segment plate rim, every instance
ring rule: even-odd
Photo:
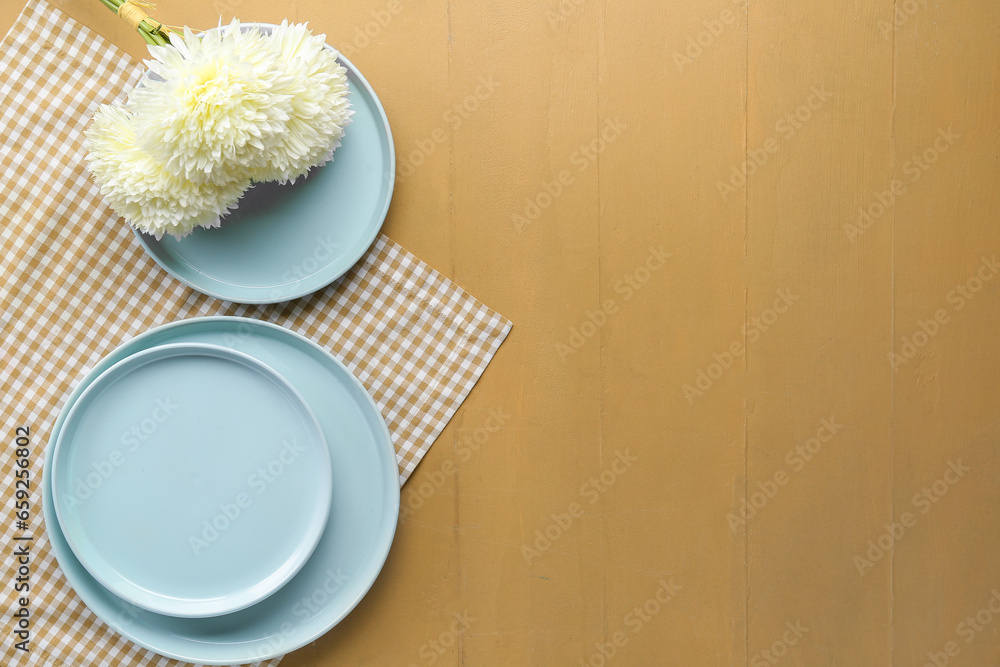
[[[79,545],[75,544],[66,528],[68,518],[58,499],[56,487],[60,469],[66,462],[59,458],[61,449],[65,455],[65,427],[89,395],[107,388],[100,384],[135,363],[141,366],[161,359],[201,352],[204,356],[221,357],[251,368],[288,393],[297,403],[310,428],[318,437],[316,444],[320,445],[320,458],[326,462],[326,469],[332,470],[329,443],[314,411],[296,387],[277,371],[264,362],[238,350],[215,344],[195,342],[164,343],[140,350],[121,359],[99,373],[81,391],[59,414],[65,414],[52,445],[52,456],[50,464],[54,512],[61,532],[77,560],[92,577],[111,593],[131,604],[157,614],[193,619],[224,615],[241,611],[265,599],[277,591],[298,573],[309,559],[321,540],[329,519],[332,497],[332,477],[322,477],[325,481],[317,494],[322,502],[313,510],[306,533],[306,538],[302,543],[308,548],[296,550],[290,564],[277,571],[285,570],[263,589],[263,593],[238,595],[236,605],[223,603],[230,595],[213,605],[209,600],[196,605],[203,610],[193,613],[169,604],[170,596],[148,591],[148,596],[142,600],[130,595],[118,584],[110,580],[124,580],[123,576],[108,577],[82,556]]]
[[[126,639],[155,653],[172,659],[209,665],[225,665],[267,660],[290,653],[316,640],[328,632],[350,614],[371,589],[385,565],[399,524],[400,492],[397,456],[391,435],[378,407],[365,387],[345,365],[324,347],[295,331],[274,323],[250,317],[232,316],[195,316],[159,325],[147,330],[122,343],[106,354],[104,359],[137,340],[149,337],[161,332],[201,322],[226,321],[264,327],[280,331],[317,350],[341,370],[360,391],[369,407],[378,418],[382,439],[388,450],[390,466],[382,473],[388,477],[391,503],[388,514],[396,520],[391,521],[382,541],[373,552],[371,579],[364,584],[363,589],[341,612],[333,616],[317,631],[303,635],[300,639],[274,649],[250,655],[245,654],[224,659],[214,659],[185,654],[166,648],[154,646],[133,636],[121,620],[123,613],[119,613],[119,618],[106,618],[87,606],[92,613]],[[49,466],[51,448],[46,446],[42,475],[42,495],[43,515],[46,526],[52,525],[54,500],[52,494]],[[68,394],[67,405],[78,395],[82,381]],[[54,434],[62,425],[61,410],[51,429]],[[50,554],[58,561],[57,548],[50,539]],[[85,597],[70,583],[71,587],[86,605]],[[266,638],[254,641],[256,645],[271,641]]]
[[[175,279],[200,293],[218,299],[234,303],[258,305],[280,303],[297,299],[319,291],[342,277],[362,258],[378,237],[387,216],[394,192],[396,177],[396,157],[394,140],[385,109],[374,89],[358,68],[338,49],[327,42],[325,46],[337,52],[337,58],[367,91],[374,103],[383,127],[388,144],[389,164],[388,174],[383,177],[388,181],[388,188],[382,208],[378,215],[379,222],[375,225],[358,253],[350,255],[351,259],[338,274],[327,281],[301,291],[295,291],[280,297],[236,298],[231,294],[227,295],[221,291],[193,284],[161,259],[158,253],[154,252],[146,235],[133,227],[129,226],[134,236],[147,256],[151,257],[157,265]],[[277,24],[262,22],[244,22],[241,26],[250,26],[276,28]],[[345,134],[350,126],[345,127]]]

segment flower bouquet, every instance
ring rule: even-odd
[[[217,227],[254,182],[292,182],[331,160],[352,117],[346,70],[337,60],[338,53],[325,45],[325,35],[313,35],[306,25],[283,22],[267,31],[237,21],[199,34],[188,27],[173,29],[150,18],[144,11],[152,6],[135,0],[100,0],[137,30],[149,45],[148,71],[123,103],[100,106],[86,134],[87,164],[108,204],[133,227],[158,239],[167,233],[179,239],[198,227]]]

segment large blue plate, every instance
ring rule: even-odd
[[[67,411],[94,378],[115,363],[136,352],[166,343],[193,342],[221,345],[251,355],[281,373],[304,396],[327,436],[333,469],[331,512],[327,527],[312,556],[299,573],[272,596],[242,611],[217,617],[194,619],[160,615],[138,608],[113,595],[88,573],[76,558],[59,529],[54,510],[50,472],[52,446],[47,448],[43,484],[43,510],[51,549],[71,585],[90,609],[122,635],[162,655],[195,663],[222,665],[250,663],[284,654],[315,640],[343,619],[371,587],[388,554],[398,518],[399,502],[398,466],[390,435],[374,402],[362,386],[338,360],[317,345],[282,327],[248,318],[214,317],[189,319],[155,328],[125,343],[100,362],[71,394],[53,429],[50,444],[57,438]],[[274,539],[281,539],[281,526],[274,526]]]
[[[168,234],[159,240],[136,231],[136,238],[157,263],[175,278],[199,291],[218,298],[241,303],[275,303],[297,298],[321,289],[341,276],[360,259],[375,239],[387,214],[395,179],[395,151],[386,113],[369,83],[345,56],[338,59],[348,72],[351,105],[355,112],[332,162],[314,170],[293,184],[259,183],[249,190],[219,228],[209,229],[200,228],[178,241]],[[266,30],[273,26],[256,24]]]

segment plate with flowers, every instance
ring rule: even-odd
[[[310,294],[334,282],[350,269],[373,243],[388,212],[395,179],[395,153],[387,116],[373,88],[355,66],[304,24],[234,23],[201,33],[172,33],[168,44],[151,45],[147,73],[124,102],[99,108],[87,133],[88,165],[106,201],[132,228],[139,245],[170,275],[204,294],[239,303],[278,303]]]

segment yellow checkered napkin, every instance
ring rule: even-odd
[[[2,664],[86,667],[92,665],[177,665],[125,640],[96,618],[76,597],[50,554],[41,515],[40,481],[43,452],[61,404],[83,372],[124,341],[152,327],[175,320],[204,315],[244,315],[275,322],[307,336],[333,352],[362,381],[376,401],[394,437],[402,484],[460,405],[508,333],[511,324],[383,236],[341,282],[317,294],[280,306],[240,306],[199,295],[163,272],[139,247],[128,228],[104,203],[84,168],[83,131],[97,105],[117,99],[140,78],[141,66],[124,53],[40,0],[32,0],[0,45],[0,218],[0,301],[2,305],[3,447],[0,451],[5,496],[2,537],[4,555]],[[30,598],[32,635],[28,654],[16,649],[9,611],[16,609],[16,536],[33,534]],[[31,514],[26,530],[14,524],[15,464],[15,427],[30,427]]]

